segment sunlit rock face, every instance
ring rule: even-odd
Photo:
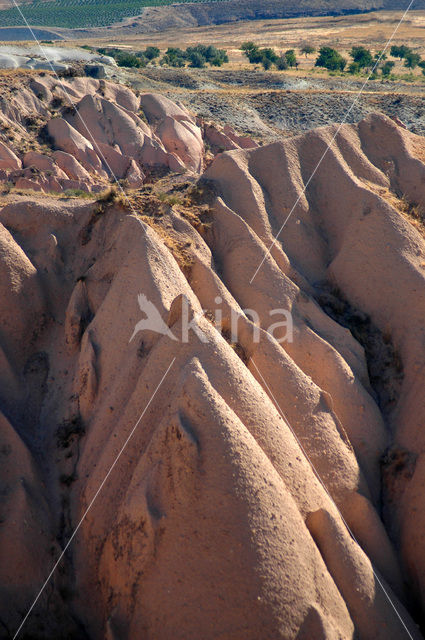
[[[30,196],[0,205],[0,445],[1,509],[0,620],[12,637],[75,528],[82,524],[21,632],[35,638],[253,639],[405,638],[421,638],[417,625],[425,577],[423,482],[424,361],[425,243],[417,205],[425,200],[425,141],[380,115],[371,116],[356,125],[326,128],[257,149],[231,131],[202,125],[183,108],[156,94],[136,95],[127,88],[82,78],[66,82],[77,106],[51,116],[49,106],[59,90],[49,75],[22,89],[21,114],[11,102],[2,115],[18,129],[27,110],[38,108],[48,136],[45,148],[20,150],[16,142],[1,143],[0,160],[6,178],[32,181]],[[134,180],[125,197],[66,201],[45,196],[58,188],[103,189],[113,175],[127,181]],[[155,195],[135,197],[152,166],[163,166],[176,188],[153,204]],[[230,150],[217,155],[203,175],[205,131],[212,144],[226,142]],[[291,328],[276,325],[275,310],[288,312]]]

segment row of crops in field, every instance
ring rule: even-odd
[[[46,2],[37,1],[21,5],[21,11],[30,25],[37,26],[72,28],[107,26],[124,18],[139,15],[146,6],[164,6],[172,4],[191,2],[202,2],[206,0],[50,0]],[[0,27],[15,26],[23,26],[24,23],[19,11],[15,8],[0,11]]]

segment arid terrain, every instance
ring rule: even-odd
[[[420,426],[424,416],[422,386],[425,245],[423,221],[425,143],[385,116],[371,115],[356,125],[345,125],[304,193],[304,185],[336,131],[335,125],[260,147],[229,129],[209,125],[158,94],[136,94],[121,85],[81,78],[58,82],[52,74],[22,73],[3,85],[1,164],[4,189],[1,212],[1,421],[3,489],[1,539],[2,628],[12,637],[56,558],[62,563],[25,623],[30,638],[76,638],[154,638],[210,638],[399,638],[420,636],[423,579],[423,446]],[[269,256],[266,250],[295,203],[295,210]],[[289,323],[269,324],[275,310],[291,314]],[[80,521],[79,533],[63,558],[60,552]],[[121,180],[123,191],[105,189],[113,176]]]
[[[230,51],[232,63],[240,63],[244,60],[238,46],[245,41],[253,40],[262,46],[272,46],[279,49],[297,47],[306,41],[317,46],[322,45],[337,46],[345,52],[355,44],[361,44],[381,49],[385,46],[401,17],[402,11],[380,11],[376,12],[342,16],[309,16],[281,19],[241,20],[230,23],[197,26],[181,24],[177,27],[164,25],[159,31],[137,32],[137,27],[128,20],[121,28],[95,31],[90,39],[90,34],[84,36],[84,42],[101,44],[103,37],[109,39],[103,43],[112,45],[119,44],[129,47],[133,47],[154,44],[165,50],[169,46],[183,47],[199,43],[214,44]],[[408,42],[410,46],[424,50],[425,10],[414,6],[397,31],[395,42]],[[301,68],[311,65],[311,58],[305,61],[300,57]],[[75,39],[82,37],[77,29],[72,32]]]
[[[248,135],[253,135],[260,141],[269,142],[326,124],[343,121],[356,122],[369,113],[380,112],[399,118],[415,133],[425,134],[424,107],[425,86],[406,83],[372,83],[357,97],[364,82],[358,79],[328,79],[300,74],[296,76],[268,72],[247,70],[236,71],[152,69],[125,74],[126,79],[136,88],[142,91],[153,90],[160,91],[174,100],[179,100],[203,117],[224,124],[230,124]]]
[[[160,32],[140,33],[131,25],[106,30],[98,29],[91,35],[73,30],[72,38],[56,45],[65,49],[83,44],[95,48],[112,46],[127,51],[137,51],[154,44],[164,53],[168,47],[188,47],[201,43],[226,49],[230,61],[221,69],[173,69],[157,65],[138,70],[113,69],[111,79],[131,84],[135,89],[143,91],[159,91],[174,100],[179,100],[199,115],[223,124],[227,123],[261,140],[270,142],[282,134],[286,136],[322,125],[340,121],[356,122],[369,113],[378,111],[399,118],[415,133],[425,133],[424,107],[425,79],[419,67],[409,73],[401,61],[395,60],[395,80],[378,79],[369,81],[357,99],[367,77],[330,75],[314,65],[317,54],[297,55],[299,68],[280,72],[275,70],[265,71],[258,65],[249,65],[240,48],[243,42],[253,40],[260,46],[274,47],[277,52],[293,48],[297,51],[307,42],[317,48],[321,46],[334,46],[347,58],[353,44],[370,47],[373,53],[382,50],[400,20],[401,11],[381,11],[358,15],[294,18],[285,20],[242,20],[229,24],[164,28]],[[407,42],[414,51],[425,57],[425,11],[410,11],[392,42],[399,45]]]
[[[249,15],[256,8],[247,2],[245,19],[221,24],[210,5],[151,8],[160,17],[147,36],[137,19],[116,29],[59,33],[63,41],[45,44],[8,42],[0,48],[0,313],[0,640],[422,640],[425,636],[425,176],[425,73],[407,71],[399,60],[390,78],[330,73],[314,67],[314,55],[300,56],[299,68],[280,71],[247,64],[239,47],[246,39],[284,51],[306,43],[338,47],[346,56],[354,43],[380,51],[400,18],[399,5],[368,14],[287,18]],[[131,54],[150,45],[165,49],[203,43],[228,50],[230,60],[221,68],[172,68],[153,62],[142,68],[121,67],[103,50],[110,45]],[[424,56],[425,11],[414,11],[393,40]],[[270,0],[261,10],[274,11],[279,4]],[[234,11],[241,11],[241,2],[225,2]],[[199,21],[188,27],[187,11]],[[185,24],[173,27],[176,14]]]

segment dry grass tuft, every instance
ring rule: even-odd
[[[233,342],[231,338],[231,334],[230,330],[226,329],[222,329],[221,333],[223,337],[235,352],[245,365],[248,365],[249,361],[249,357],[243,346],[238,342]]]
[[[422,137],[420,138],[412,141],[410,145],[410,150],[413,156],[414,156],[422,162],[425,163],[425,142],[423,138]]]
[[[397,211],[425,237],[425,208],[422,204],[410,202],[404,194],[400,199],[393,193],[391,191],[388,200]]]
[[[97,199],[98,204],[110,205],[115,204],[124,207],[124,208],[128,206],[128,202],[124,192],[115,185],[112,185],[100,193]]]
[[[410,202],[406,195],[399,196],[395,192],[388,188],[379,186],[367,180],[363,180],[369,189],[381,197],[394,209],[401,215],[425,237],[425,204]]]
[[[209,215],[209,206],[205,204],[200,204],[201,200],[199,193],[194,203],[193,198],[194,189],[193,183],[176,176],[168,176],[158,179],[154,184],[147,184],[137,191],[128,192],[122,204],[126,210],[135,212],[141,220],[155,230],[174,257],[186,278],[190,278],[193,261],[192,241],[187,237],[180,241],[172,228],[172,214],[177,215],[189,222],[201,235],[207,232],[210,226]],[[104,208],[105,204],[116,202],[116,197],[108,191],[97,202]]]

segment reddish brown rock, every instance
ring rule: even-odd
[[[62,151],[55,151],[53,154],[56,163],[64,172],[70,179],[74,180],[87,181],[89,184],[91,180],[90,175],[84,168],[76,159],[72,154],[66,153]]]
[[[162,95],[154,93],[145,93],[140,95],[140,105],[148,120],[150,122],[154,123],[168,117],[178,121],[186,121],[195,122],[195,118],[184,108],[176,104],[166,97]]]
[[[87,171],[102,174],[103,173],[101,162],[91,143],[67,122],[61,118],[54,118],[48,122],[48,129],[49,135],[53,138],[55,147],[74,156],[77,161],[80,162]]]
[[[21,168],[22,164],[20,160],[12,150],[4,144],[5,143],[0,142],[0,169],[10,169],[12,170]]]
[[[183,123],[168,116],[167,115],[158,127],[156,131],[167,151],[174,154],[188,167],[199,173],[202,169],[203,151],[203,142],[193,129],[188,127]]]

